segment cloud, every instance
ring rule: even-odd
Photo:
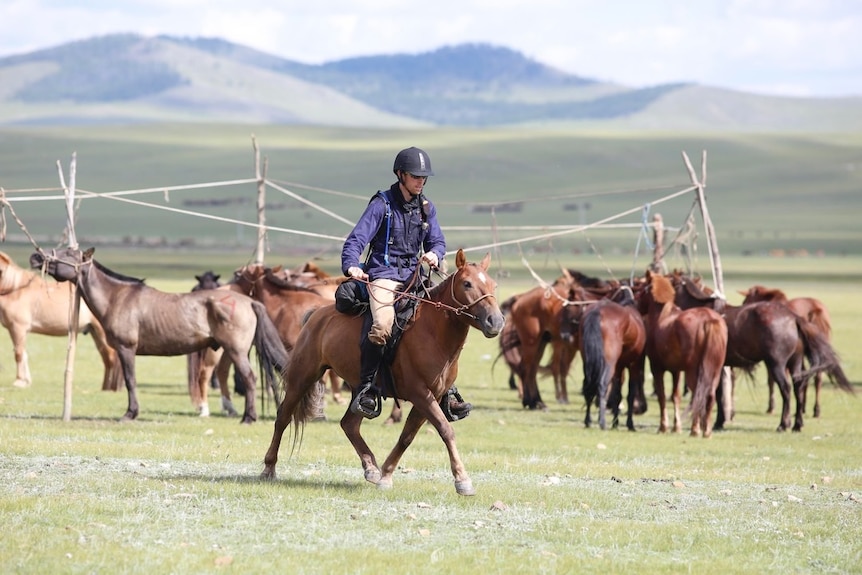
[[[518,50],[527,56],[570,73],[635,86],[674,82],[694,82],[737,89],[755,86],[784,93],[821,95],[862,94],[862,36],[862,13],[853,2],[835,0],[701,0],[685,3],[672,0],[648,0],[624,3],[583,0],[445,0],[417,4],[394,0],[328,0],[324,2],[294,1],[278,4],[262,0],[83,0],[71,5],[65,0],[6,0],[0,4],[0,56],[26,52],[73,40],[117,32],[218,37],[290,59],[313,64],[354,56],[390,53],[417,53],[464,42],[485,42]]]

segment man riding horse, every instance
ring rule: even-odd
[[[375,379],[382,360],[386,343],[391,338],[395,315],[394,303],[397,293],[416,277],[417,268],[424,262],[435,268],[446,254],[445,239],[437,220],[436,208],[422,193],[428,176],[434,175],[427,152],[415,147],[400,150],[395,159],[393,170],[398,179],[389,189],[380,191],[372,197],[365,210],[346,240],[342,252],[342,270],[345,275],[368,284],[369,299],[372,323],[369,333],[361,338],[361,366],[360,381],[350,408],[355,413],[360,413],[367,418],[377,417],[381,410],[381,390]],[[452,386],[441,402],[444,412],[450,420],[462,419],[468,415],[472,405],[461,400],[456,388]],[[369,253],[364,263],[359,259],[368,245]]]

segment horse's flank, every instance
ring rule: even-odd
[[[26,337],[28,333],[52,336],[66,336],[69,332],[70,312],[74,294],[73,284],[62,285],[35,272],[18,267],[7,254],[0,252],[0,322],[9,332],[12,340],[16,362],[16,377],[14,385],[18,387],[28,387],[32,381],[26,349]],[[90,333],[102,358],[105,369],[102,386],[102,390],[117,390],[122,381],[122,376],[114,350],[108,345],[102,327],[84,302],[79,309],[77,331]]]

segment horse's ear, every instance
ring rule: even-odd
[[[95,249],[96,248],[92,247],[83,252],[83,261],[87,261],[92,259]]]
[[[283,268],[284,267],[280,264],[272,268],[271,269],[272,273],[280,273]]]
[[[465,266],[467,262],[466,261],[466,257],[464,253],[463,249],[459,249],[456,254],[456,267],[459,269]]]
[[[491,255],[489,251],[483,258],[480,263],[480,267],[484,270],[487,271],[490,265],[491,259]]]
[[[572,275],[568,269],[562,266],[561,267],[561,271],[563,276],[569,284],[570,283],[574,283],[575,281]]]

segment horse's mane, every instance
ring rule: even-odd
[[[296,284],[287,279],[278,276],[271,268],[266,268],[263,278],[280,289],[289,291],[306,292],[317,293],[309,286]]]
[[[776,301],[785,303],[789,300],[786,295],[782,290],[775,288],[767,288],[760,285],[756,285],[749,289],[749,294],[756,295],[759,300],[768,301]]]
[[[96,260],[94,258],[91,262],[95,267],[103,273],[115,279],[127,283],[144,284],[146,280],[125,275],[110,269],[104,266]]]
[[[671,281],[662,275],[654,274],[651,275],[651,279],[653,298],[656,302],[662,304],[673,301],[675,296],[675,292]]]

